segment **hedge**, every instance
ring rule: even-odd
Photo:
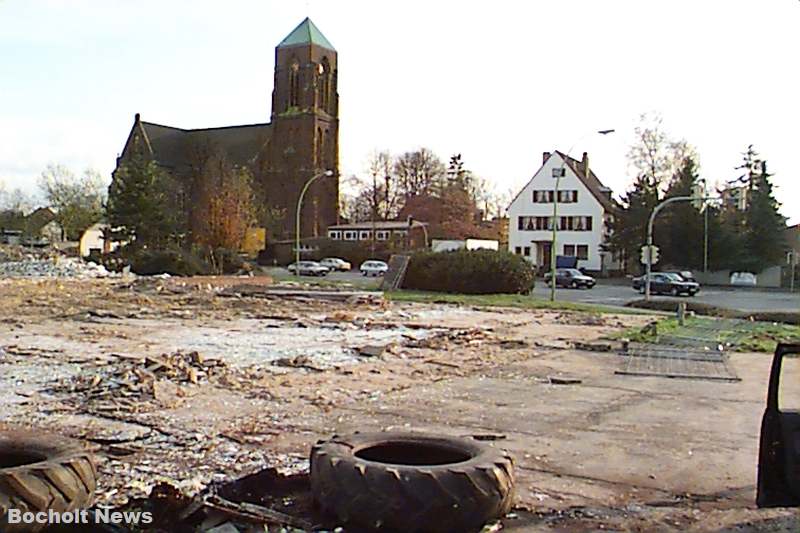
[[[482,250],[459,250],[444,252],[420,252],[412,255],[402,287],[407,289],[453,293],[476,294],[493,294],[497,293],[526,294],[533,289],[535,281],[535,272],[532,266],[524,259],[507,251]]]

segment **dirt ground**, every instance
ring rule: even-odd
[[[572,312],[483,309],[450,306],[388,303],[356,294],[329,301],[302,293],[276,295],[265,292],[260,278],[154,279],[0,280],[0,426],[36,427],[91,441],[101,458],[98,502],[117,505],[145,494],[160,480],[170,480],[187,492],[196,492],[212,481],[232,480],[270,465],[289,471],[306,470],[309,446],[317,439],[353,430],[405,429],[456,435],[477,435],[513,452],[517,460],[516,510],[501,523],[509,531],[799,531],[798,514],[787,510],[758,510],[754,508],[758,433],[771,358],[763,354],[734,354],[731,362],[742,381],[733,383],[616,375],[624,360],[618,354],[575,350],[574,341],[592,342],[629,325],[644,325],[651,317],[640,315],[590,315]],[[552,376],[576,378],[573,384],[551,384]]]

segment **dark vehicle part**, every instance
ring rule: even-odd
[[[786,355],[800,355],[800,344],[778,344],[772,362],[767,399],[767,404],[762,420],[760,440],[757,491],[757,506],[762,507],[779,507],[800,506],[800,410],[780,410],[779,401],[780,377],[783,359]]]
[[[8,524],[7,512],[11,509],[16,509],[23,513],[53,510],[59,512],[70,511],[91,506],[96,485],[96,468],[91,454],[76,441],[57,436],[14,431],[0,433],[0,531],[7,533],[22,531],[38,531],[46,524]]]
[[[479,530],[486,521],[505,515],[511,509],[514,486],[513,460],[507,452],[471,439],[441,437],[409,433],[358,433],[318,442],[311,450],[311,483],[314,499],[322,507],[342,520],[377,530],[412,532],[454,532],[465,533]]]

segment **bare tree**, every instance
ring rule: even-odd
[[[698,161],[695,149],[685,139],[675,140],[671,139],[663,129],[663,120],[661,116],[655,113],[645,113],[640,116],[639,124],[635,129],[636,140],[629,150],[628,155],[629,164],[636,169],[636,174],[650,180],[651,184],[659,189],[664,189],[669,181],[679,170],[684,161],[688,158]]]
[[[61,226],[68,239],[78,239],[83,231],[101,218],[107,190],[103,179],[97,171],[87,169],[82,176],[76,176],[67,168],[61,165],[49,165],[39,178],[38,185],[42,191],[47,203],[55,213],[55,219]]]
[[[398,182],[400,194],[406,199],[414,196],[436,194],[442,187],[445,175],[445,167],[441,160],[431,151],[425,147],[416,151],[407,152],[397,158],[394,169]]]

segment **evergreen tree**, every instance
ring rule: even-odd
[[[646,241],[646,230],[649,217],[653,209],[659,201],[657,184],[655,180],[645,175],[640,175],[634,182],[633,187],[620,199],[624,209],[616,215],[611,225],[612,235],[609,244],[610,250],[623,259],[629,271],[634,270],[634,265],[639,265],[639,250]]]
[[[703,215],[692,202],[675,202],[662,211],[655,223],[654,232],[658,236],[654,239],[660,246],[662,264],[694,269],[703,268],[703,250],[704,228]],[[669,184],[665,197],[691,196],[695,194],[698,182],[697,165],[692,157],[687,157]]]
[[[113,229],[113,236],[116,240],[125,241],[135,248],[149,247],[158,249],[179,243],[183,230],[179,213],[183,212],[182,206],[178,205],[178,187],[174,180],[154,162],[136,154],[123,164],[116,172],[110,186],[106,211],[108,222]]]
[[[753,272],[757,273],[767,268],[781,263],[786,246],[785,237],[786,221],[779,211],[780,205],[774,196],[766,161],[758,161],[757,170],[751,171],[749,183],[749,195],[747,208],[745,212],[745,230],[743,239],[744,249],[743,266]]]

